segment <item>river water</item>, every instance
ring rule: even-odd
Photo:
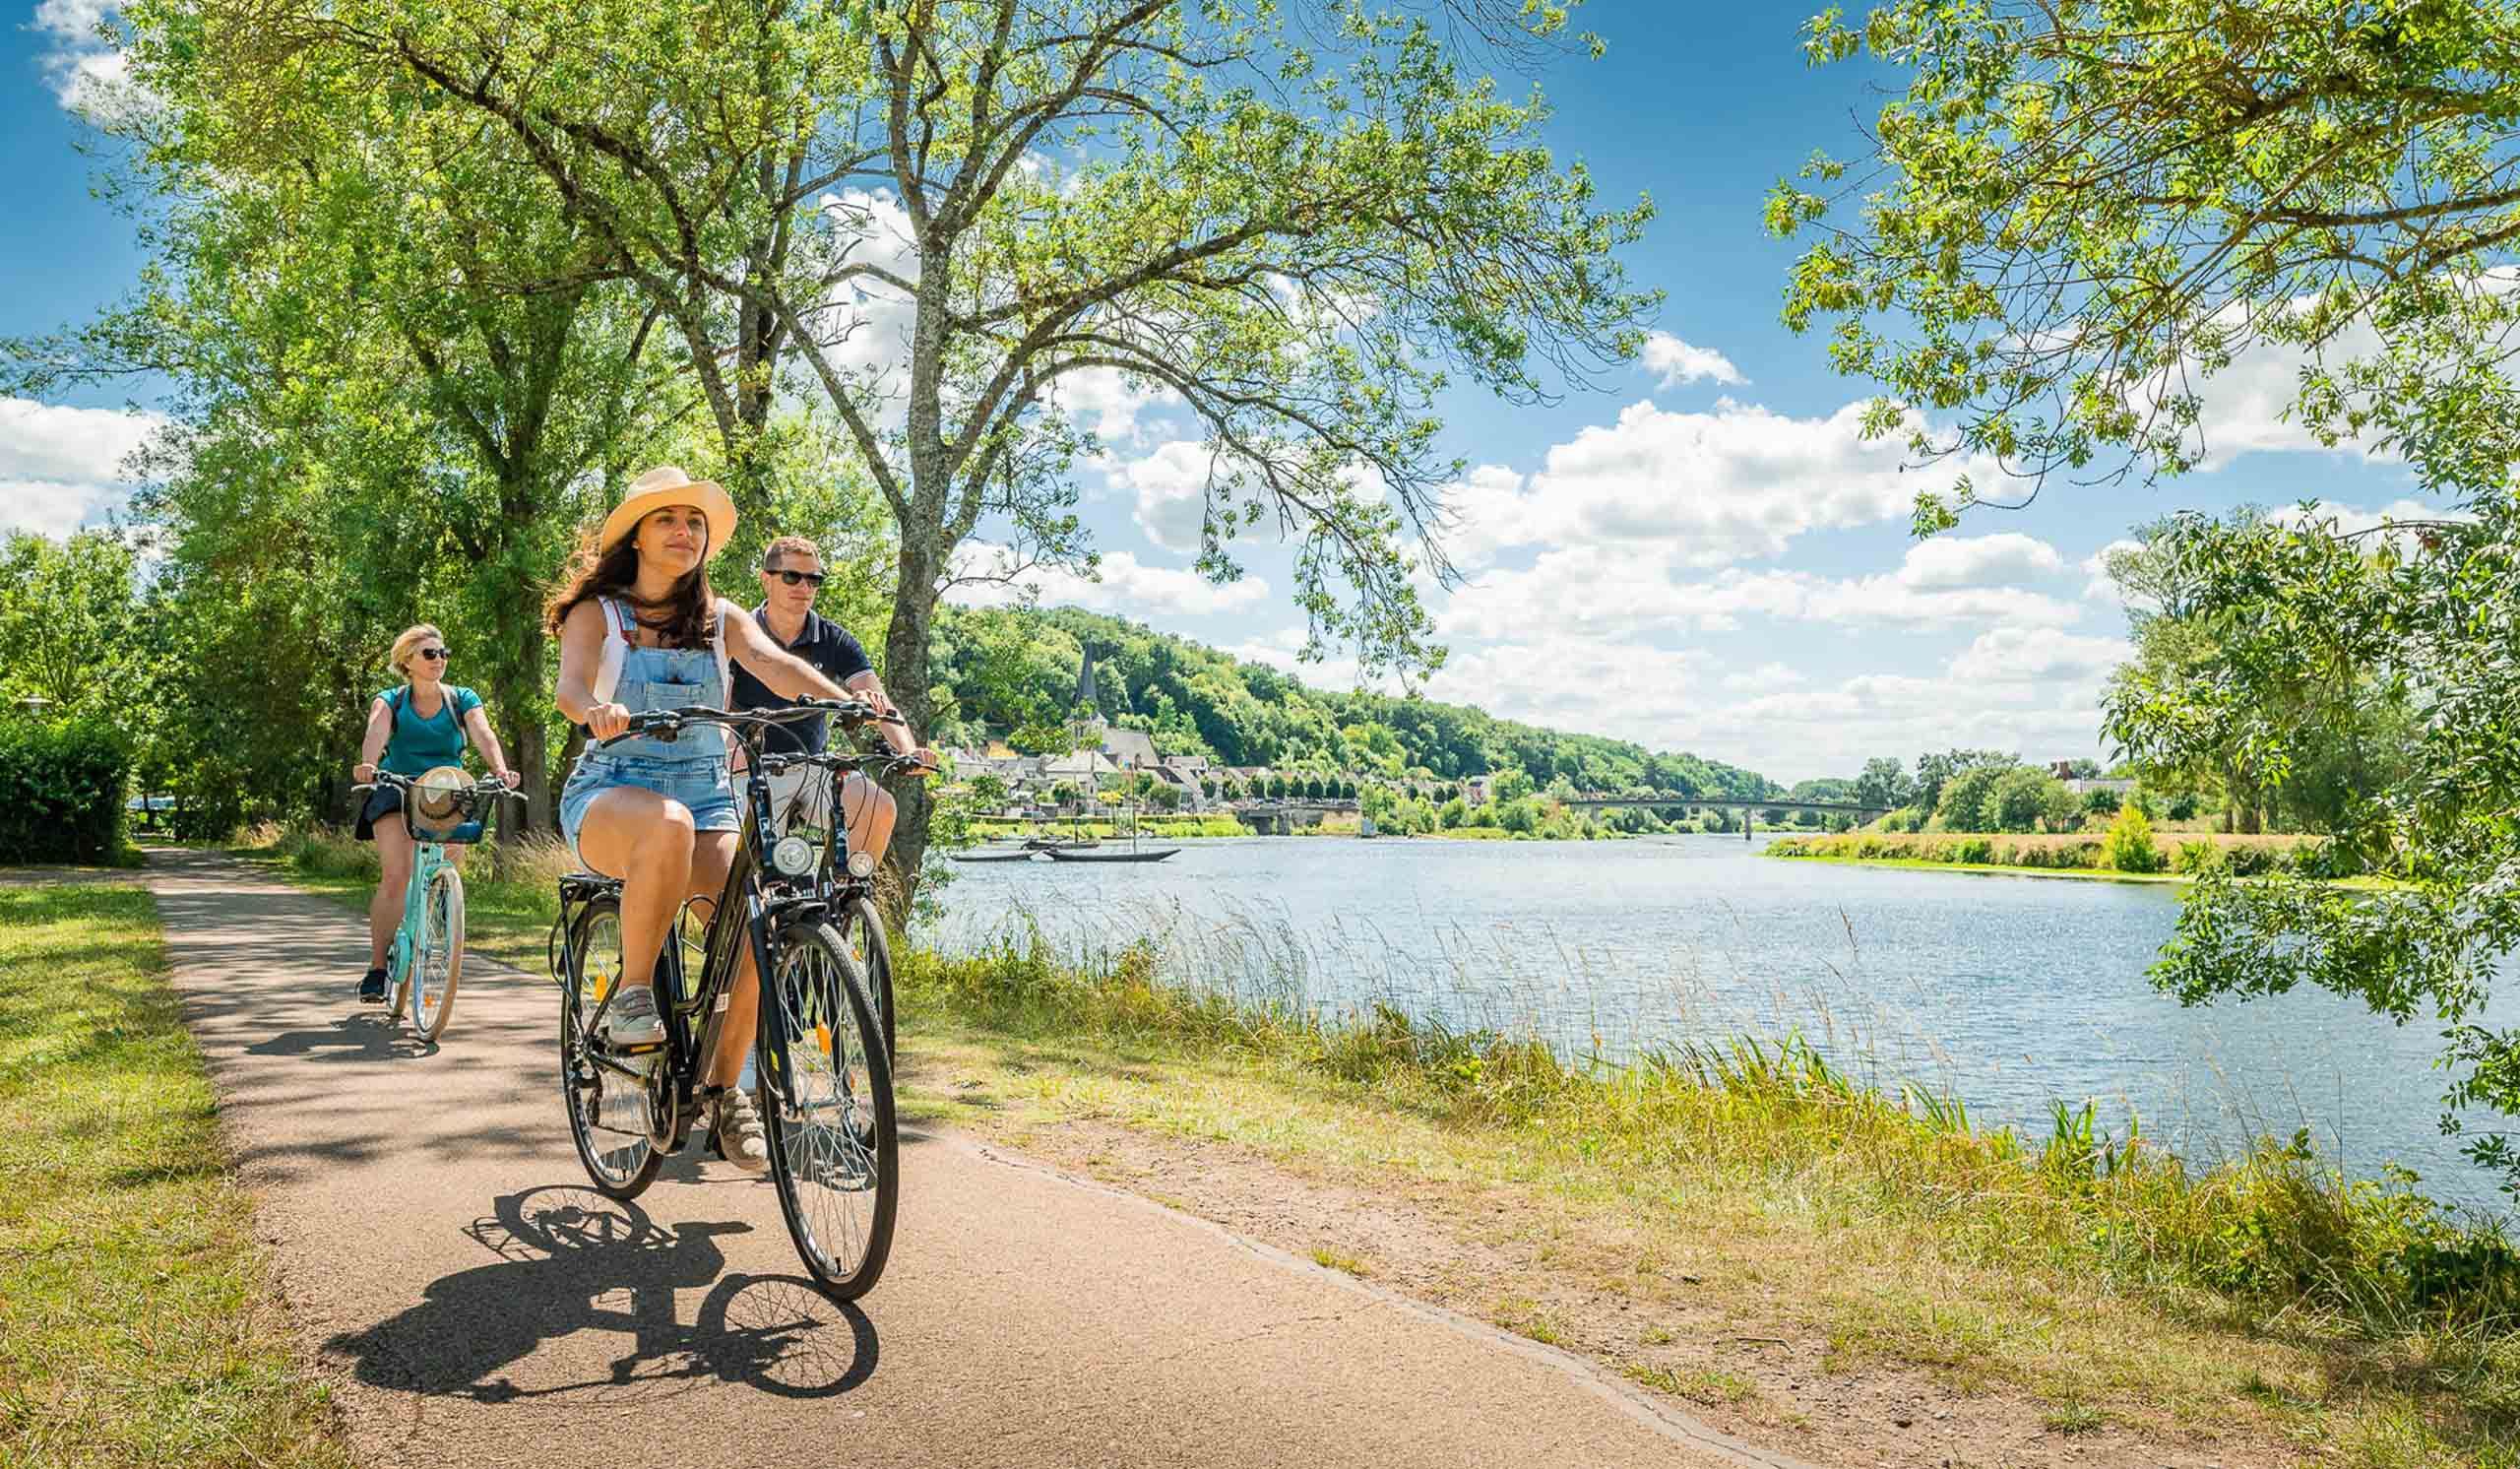
[[[1778,861],[1735,836],[1559,844],[1280,838],[1194,841],[1160,864],[959,864],[940,936],[953,948],[1035,924],[1069,953],[1152,937],[1169,952],[1168,973],[1197,975],[1252,998],[1350,1010],[1378,999],[1455,1026],[1536,1031],[1568,1051],[1625,1056],[1642,1046],[1799,1031],[1856,1073],[1884,1086],[1911,1080],[1957,1095],[1983,1125],[2008,1121],[2044,1135],[2053,1100],[2096,1104],[2103,1124],[2122,1136],[2131,1111],[2148,1139],[2204,1162],[2256,1135],[2309,1128],[2317,1145],[2361,1177],[2393,1162],[2421,1175],[2424,1190],[2445,1200],[2491,1204],[2497,1195],[2439,1131],[2438,1025],[2393,1026],[2356,1003],[2316,991],[2189,1009],[2151,989],[2145,972],[2175,922],[2174,887]],[[2488,1021],[2513,1024],[2520,1002],[2506,992]]]

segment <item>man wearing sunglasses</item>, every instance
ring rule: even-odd
[[[812,609],[826,576],[816,543],[801,536],[784,536],[768,545],[759,571],[765,601],[754,611],[755,620],[785,649],[850,692],[886,713],[894,712],[861,643],[844,627]],[[866,851],[880,861],[891,836],[895,812],[891,797],[862,777],[851,775],[841,785],[851,849]],[[786,831],[791,822],[818,828],[830,819],[824,802],[829,787],[817,772],[796,771],[773,776],[773,830]],[[773,753],[820,753],[828,743],[827,716],[816,715],[791,721],[764,734],[764,750]],[[734,709],[779,709],[788,703],[738,665],[732,669]],[[905,755],[918,749],[909,731],[897,723],[874,726],[890,748]]]

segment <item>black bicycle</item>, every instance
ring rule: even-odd
[[[839,793],[841,775],[853,772],[878,780],[904,773],[929,773],[929,767],[915,754],[829,751],[810,754],[773,754],[765,757],[769,775],[808,768],[824,785],[819,803],[799,801],[790,810],[819,809],[827,815],[817,828],[793,817],[780,836],[798,835],[818,844],[816,885],[830,906],[833,927],[866,974],[869,997],[874,1003],[888,1055],[898,1055],[893,965],[888,932],[876,896],[874,857],[850,848]]]
[[[651,1183],[663,1156],[684,1146],[693,1120],[715,1094],[701,1080],[716,1051],[744,946],[749,945],[760,981],[755,1066],[771,1173],[792,1241],[813,1279],[838,1300],[853,1300],[876,1285],[888,1257],[898,1204],[898,1137],[890,1057],[860,964],[833,927],[834,907],[817,876],[818,855],[809,841],[773,837],[761,733],[788,718],[820,711],[853,723],[880,718],[871,706],[851,701],[800,700],[792,710],[738,713],[696,707],[633,715],[623,734],[674,738],[685,729],[714,724],[744,742],[748,792],[736,854],[718,899],[692,899],[669,930],[653,974],[665,1042],[641,1050],[616,1048],[602,1037],[601,1023],[624,970],[619,881],[581,872],[562,879],[549,967],[563,993],[560,1042],[562,1089],[574,1142],[593,1184],[611,1198],[633,1199]]]

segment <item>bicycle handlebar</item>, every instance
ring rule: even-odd
[[[878,753],[844,753],[827,751],[813,754],[766,754],[761,758],[764,771],[774,773],[800,767],[811,767],[890,774],[911,770],[923,774],[935,774],[935,770],[915,754],[907,754],[889,751]]]
[[[899,716],[879,712],[873,704],[854,700],[827,700],[806,695],[778,710],[732,711],[698,705],[630,715],[626,729],[619,734],[595,742],[595,748],[604,748],[628,738],[652,734],[670,736],[691,725],[717,724],[745,736],[747,727],[767,727],[817,714],[831,715],[849,724],[890,723],[906,724]]]
[[[516,799],[525,799],[525,793],[494,778],[482,777],[457,793],[470,797],[501,796]],[[382,787],[410,791],[417,785],[415,779],[379,768],[371,781],[355,783],[348,789],[357,792],[369,792]]]

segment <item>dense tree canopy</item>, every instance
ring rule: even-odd
[[[1634,791],[1755,798],[1778,790],[1760,775],[1684,754],[1654,752],[1632,742],[1544,729],[1496,718],[1475,708],[1370,692],[1320,692],[1279,671],[1119,619],[1075,609],[950,608],[939,618],[936,646],[940,732],[967,741],[1028,730],[1064,731],[1085,646],[1094,648],[1099,715],[1109,722],[1176,739],[1223,764],[1333,773],[1361,772],[1431,782],[1510,770],[1527,790],[1561,780],[1584,792]]]

